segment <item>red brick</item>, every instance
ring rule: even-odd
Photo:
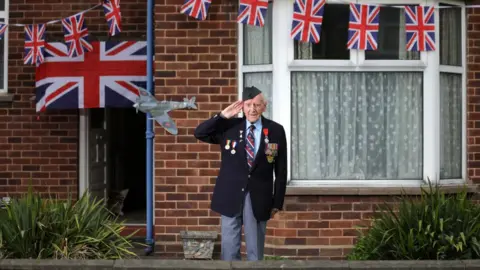
[[[158,255],[169,258],[182,256],[181,240],[178,234],[182,230],[220,230],[220,214],[210,211],[210,201],[220,164],[219,146],[199,142],[193,136],[194,128],[202,121],[212,116],[237,98],[237,24],[235,20],[237,7],[223,1],[212,3],[207,20],[200,22],[178,12],[179,4],[176,0],[157,1],[155,8],[156,39],[155,52],[155,90],[158,98],[180,100],[184,97],[196,96],[198,110],[172,112],[180,131],[178,136],[172,136],[159,126],[155,126],[155,233]],[[68,190],[78,190],[77,169],[78,115],[77,110],[43,113],[37,121],[34,104],[28,100],[32,95],[35,68],[22,64],[24,35],[22,27],[12,27],[9,31],[9,91],[14,94],[16,101],[9,107],[0,107],[0,196],[13,196],[25,192],[30,178],[34,178],[34,189],[43,192],[58,192],[61,197]],[[355,226],[369,223],[376,203],[392,200],[389,196],[311,196],[286,196],[284,212],[268,223],[267,240],[272,246],[266,249],[267,255],[287,256],[304,259],[318,258],[335,260],[344,258],[350,249],[344,247],[353,245],[358,234]],[[467,129],[468,161],[467,168],[470,183],[480,183],[480,63],[480,14],[479,10],[469,9],[468,68]],[[98,3],[94,1],[55,0],[55,6],[51,0],[30,0],[28,5],[19,0],[12,0],[10,6],[10,23],[27,23],[56,19],[73,14],[69,11],[85,9]],[[144,2],[137,0],[121,0],[125,39],[145,39],[146,13]],[[90,34],[106,36],[107,28],[102,11],[98,9],[87,13],[86,19]],[[60,39],[63,35],[59,23],[48,26],[47,34]]]

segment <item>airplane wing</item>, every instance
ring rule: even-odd
[[[177,135],[178,131],[175,123],[171,117],[169,116],[167,112],[166,112],[161,115],[157,116],[153,116],[157,123],[158,123],[169,132],[174,135]]]
[[[149,102],[156,101],[156,99],[146,90],[141,87],[138,87],[139,91],[139,95],[138,99],[143,102]]]

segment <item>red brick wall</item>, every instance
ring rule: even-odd
[[[156,65],[156,96],[160,99],[164,98],[178,100],[193,96],[197,97],[198,110],[179,110],[171,114],[175,119],[179,128],[179,136],[171,136],[156,124],[155,151],[155,214],[157,250],[163,256],[176,256],[182,251],[178,232],[187,228],[191,230],[219,229],[219,220],[216,214],[208,210],[215,177],[219,166],[219,153],[217,147],[197,143],[193,135],[194,128],[201,122],[237,99],[236,75],[236,46],[237,42],[235,16],[237,9],[229,0],[214,1],[209,10],[207,20],[199,22],[178,12],[183,1],[171,0],[156,1],[155,19],[156,23],[155,35],[156,39],[155,57]]]
[[[477,64],[480,63],[480,8],[471,8],[466,11],[468,17],[467,36],[467,154],[468,152],[467,161],[468,175],[472,182],[476,184],[480,184],[480,99],[480,65]],[[480,4],[480,0],[469,1],[469,5],[476,5]]]
[[[15,196],[26,191],[31,178],[34,189],[45,193],[50,192],[65,195],[68,189],[77,194],[78,184],[78,110],[72,110],[55,111],[39,114],[41,119],[37,120],[34,103],[29,99],[34,95],[35,75],[35,70],[33,66],[23,64],[24,48],[24,28],[12,25],[9,29],[9,61],[8,90],[10,94],[14,94],[14,103],[0,103],[0,197],[7,196]],[[10,23],[28,24],[33,23],[41,23],[69,16],[98,4],[98,0],[85,0],[81,1],[71,0],[27,0],[28,4],[23,0],[10,0]],[[145,1],[137,0],[121,0],[121,7],[124,32],[121,37],[143,39],[146,27],[146,6]],[[90,33],[98,38],[107,37],[107,26],[102,8],[98,8],[86,13],[86,23]],[[62,41],[63,35],[60,23],[47,26],[47,41]]]
[[[180,230],[211,230],[220,231],[219,215],[209,210],[210,199],[219,165],[219,147],[196,142],[193,136],[193,130],[197,125],[237,99],[236,78],[237,74],[236,61],[237,25],[235,21],[237,8],[227,1],[213,1],[205,21],[198,21],[178,12],[183,1],[171,0],[157,1],[155,14],[156,26],[156,94],[158,98],[171,98],[179,100],[186,96],[197,96],[199,109],[195,111],[177,111],[172,114],[179,126],[179,137],[167,135],[163,129],[156,125],[155,164],[155,212],[157,251],[159,255],[167,257],[182,256],[181,240],[179,234]],[[293,258],[307,258],[340,259],[346,256],[354,243],[357,234],[355,227],[369,220],[376,204],[389,200],[392,196],[315,196],[287,196],[285,203],[285,211],[268,223],[268,230],[266,255],[287,256]],[[480,38],[480,11],[469,12],[469,66],[468,133],[469,139],[468,158],[469,174],[472,181],[478,182],[480,172],[478,168],[479,151],[477,134],[479,125],[476,113],[480,83],[475,80],[480,69],[474,62],[478,62]],[[218,259],[219,246],[214,251]]]

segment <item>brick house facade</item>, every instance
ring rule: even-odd
[[[171,112],[179,128],[179,136],[170,136],[159,125],[155,125],[155,201],[154,205],[156,250],[159,256],[170,257],[182,256],[182,247],[179,232],[183,230],[219,230],[220,220],[218,215],[209,210],[209,202],[218,170],[220,156],[218,147],[199,143],[193,136],[193,130],[202,121],[212,116],[237,99],[239,86],[244,85],[244,73],[272,72],[273,120],[285,123],[283,107],[274,104],[289,104],[280,93],[282,76],[290,72],[286,67],[288,58],[281,56],[289,48],[281,43],[289,38],[290,26],[281,20],[288,11],[286,4],[274,4],[273,24],[279,27],[273,30],[270,56],[256,67],[249,67],[244,59],[245,29],[239,30],[236,20],[238,5],[226,0],[213,1],[205,21],[198,21],[179,13],[182,0],[156,0],[155,5],[155,92],[158,99],[179,99],[196,96],[198,109]],[[45,113],[37,121],[34,106],[30,99],[33,94],[34,68],[23,64],[23,28],[13,26],[9,32],[8,95],[1,96],[0,121],[0,196],[14,196],[25,191],[30,178],[38,191],[65,194],[69,190],[78,190],[79,176],[79,115],[76,110]],[[340,259],[345,257],[355,242],[356,235],[355,226],[367,222],[378,203],[389,201],[403,190],[397,185],[391,185],[391,180],[369,185],[350,184],[337,185],[330,182],[312,181],[313,185],[305,185],[307,181],[292,181],[288,189],[283,212],[268,223],[266,255],[286,256],[296,258]],[[465,53],[466,77],[466,108],[464,162],[465,173],[460,172],[461,177],[470,185],[479,183],[478,152],[477,74],[480,39],[480,9],[467,9],[464,24],[466,31]],[[9,23],[28,23],[56,19],[90,7],[97,2],[78,4],[65,0],[55,6],[47,0],[39,1],[28,5],[12,0],[9,6]],[[145,3],[132,0],[121,0],[125,37],[145,40]],[[433,159],[442,152],[427,139],[422,139],[426,158],[420,157],[425,167],[419,171],[422,176],[439,178],[440,170]],[[106,36],[107,32],[102,11],[90,11],[87,20],[89,31],[99,36]],[[435,65],[445,60],[430,58],[417,60],[426,61],[426,66],[385,68],[401,72],[413,69],[435,75]],[[441,98],[432,92],[440,85],[439,74],[433,76],[437,81],[423,81],[427,85],[423,98]],[[422,123],[424,137],[437,136],[440,127]],[[61,38],[60,26],[56,24],[48,27],[49,38]],[[316,64],[299,64],[292,71],[306,70],[323,71]],[[442,119],[440,115],[425,113],[425,122]],[[406,180],[406,191],[417,194],[418,188]],[[459,181],[447,181],[448,190],[454,190]],[[462,69],[445,67],[439,71],[454,73]],[[424,101],[426,111],[432,112],[436,107]],[[331,71],[342,71],[334,63]],[[468,4],[480,4],[479,0]],[[438,143],[439,137],[431,140]],[[13,103],[7,100],[13,96]]]

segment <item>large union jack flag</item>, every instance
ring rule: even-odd
[[[139,87],[146,88],[146,42],[127,41],[119,42],[115,41],[99,42],[92,42],[93,51],[74,58],[68,56],[68,47],[62,43],[47,43],[45,55],[45,62],[36,69],[36,109],[38,113],[47,109],[98,108],[111,107],[131,107],[139,94]]]
[[[62,23],[64,31],[65,41],[68,46],[68,55],[71,57],[76,57],[85,53],[93,50],[93,47],[88,40],[88,30],[85,24],[84,17],[84,13],[81,13],[62,19]]]
[[[406,36],[407,42],[406,47],[407,51],[431,51],[435,50],[435,32],[434,11],[434,7],[426,6],[405,6],[406,32]]]
[[[325,0],[295,0],[294,5],[294,10],[292,26],[291,37],[295,39],[304,42],[311,42],[318,43],[320,40],[321,28],[323,20],[323,16],[325,3]]]
[[[208,9],[211,4],[211,0],[185,0],[184,4],[181,7],[181,8],[180,12],[187,15],[195,18],[198,20],[205,20],[207,16]]]
[[[28,65],[29,64],[34,64],[37,66],[44,62],[45,40],[45,31],[46,29],[45,24],[38,24],[36,25],[29,25],[25,26],[25,35],[26,35],[24,47],[25,47],[24,64]]]
[[[351,3],[350,6],[349,27],[348,34],[348,41],[347,46],[349,49],[370,50],[376,50],[378,47],[378,40],[380,6],[372,5],[367,5],[355,4]]]
[[[120,4],[120,0],[105,0],[103,3],[103,7],[105,15],[109,28],[109,33],[112,37],[113,36],[121,32],[121,19]]]
[[[240,5],[238,14],[237,18],[237,22],[252,25],[264,27],[265,19],[268,7],[268,0],[240,0]]]

